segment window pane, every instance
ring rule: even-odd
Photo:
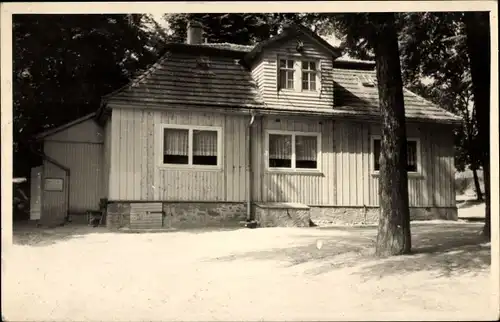
[[[407,144],[407,162],[408,164],[407,171],[412,172],[416,172],[417,170],[417,146],[416,141],[408,141]]]
[[[287,87],[285,88],[292,89],[294,88],[294,76],[293,71],[287,71]]]
[[[302,69],[305,70],[315,71],[316,69],[316,64],[315,62],[303,61],[302,64]]]
[[[286,73],[288,73],[284,70],[280,70],[279,77],[279,87],[280,89],[287,88],[287,78]]]
[[[282,59],[280,59],[280,68],[286,68],[287,64],[286,60]]]
[[[317,168],[317,136],[301,136],[297,135],[295,139],[296,151],[296,168],[313,168],[313,169]]]
[[[303,72],[302,75],[302,89],[305,90],[316,90],[316,84],[315,73],[309,72]]]
[[[198,165],[217,165],[217,131],[203,130],[193,130],[193,164]]]
[[[288,60],[287,63],[287,67],[290,69],[294,68],[294,61],[292,60]]]
[[[374,169],[375,171],[379,171],[380,169],[380,155],[381,141],[377,139],[378,140],[374,140],[374,161],[373,159],[374,165]]]
[[[314,77],[311,77],[311,79],[309,85],[309,90],[313,90],[312,91],[316,90],[316,83]]]
[[[185,129],[164,129],[164,153],[163,162],[166,164],[188,164],[188,138],[189,132]]]
[[[269,167],[291,168],[292,148],[291,146],[292,142],[292,135],[287,135],[269,134]]]
[[[309,90],[308,74],[307,72],[303,72],[302,75],[302,89],[305,90]]]

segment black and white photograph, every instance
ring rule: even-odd
[[[498,13],[496,1],[451,1],[202,2],[1,3],[2,241],[2,321],[209,321],[498,320],[500,316],[499,250]]]

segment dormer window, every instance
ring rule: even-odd
[[[312,61],[302,61],[302,90],[316,91],[316,79],[317,75],[316,62]]]
[[[292,56],[294,57],[282,57],[278,58],[278,69],[277,80],[278,90],[312,92],[317,92],[320,86],[319,69],[320,64],[318,60],[311,59]]]
[[[282,89],[294,89],[294,60],[286,59],[280,59],[279,62],[279,88]]]

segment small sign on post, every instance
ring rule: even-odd
[[[64,180],[61,178],[46,178],[44,182],[44,190],[47,191],[63,191],[63,186]]]

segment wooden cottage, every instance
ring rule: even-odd
[[[45,142],[45,154],[71,171],[71,190],[43,191],[41,216],[54,216],[49,203],[68,194],[66,208],[70,213],[85,208],[97,208],[100,197],[107,199],[107,227],[168,227],[219,226],[254,219],[263,226],[300,226],[333,222],[364,223],[377,221],[378,212],[378,176],[381,133],[374,63],[342,59],[340,51],[309,30],[300,26],[288,26],[281,34],[254,47],[229,44],[202,43],[202,28],[192,23],[188,29],[188,39],[186,44],[169,44],[165,55],[142,75],[123,88],[103,98],[102,107],[91,117],[64,129],[64,138]],[[453,126],[460,122],[459,118],[405,89],[404,96],[407,122],[409,193],[412,218],[457,219],[454,185],[454,165]],[[54,165],[47,160],[41,177],[64,177],[64,168],[52,173]],[[85,137],[86,144],[78,142],[78,136]],[[72,158],[77,145],[78,160]]]

